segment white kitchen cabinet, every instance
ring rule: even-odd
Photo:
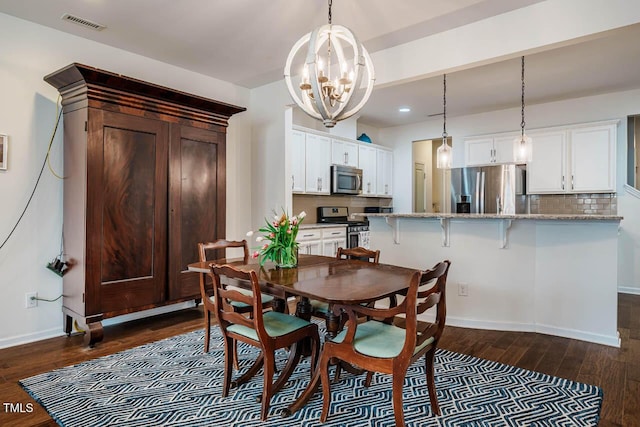
[[[304,132],[293,130],[292,135],[291,161],[292,179],[291,188],[293,193],[301,193],[305,191],[305,166],[306,152],[305,148],[306,140],[306,135]]]
[[[539,130],[531,133],[532,141],[532,157],[527,166],[527,189],[530,194],[595,193],[602,192],[615,192],[615,172],[616,162],[615,155],[617,122],[604,122],[599,123],[579,125],[552,130]]]
[[[305,171],[305,193],[330,194],[330,176],[331,154],[331,142],[328,137],[320,136],[315,134],[307,133],[305,148],[306,152]]]
[[[567,150],[566,131],[557,131],[539,132],[538,131],[528,134],[532,138],[531,153],[531,160],[527,165],[527,191],[529,194],[562,193],[566,192],[566,152]]]
[[[377,194],[376,188],[377,180],[376,166],[377,160],[377,147],[362,145],[359,148],[358,158],[359,162],[358,167],[363,170],[362,177],[362,195],[367,196],[376,196]]]
[[[346,227],[332,227],[330,228],[322,228],[322,255],[331,257],[335,257],[337,253],[337,249],[340,247],[347,248],[347,242]]]
[[[393,194],[392,182],[393,170],[393,155],[391,151],[386,149],[377,148],[376,161],[376,189],[378,197],[391,197]]]
[[[501,135],[490,135],[479,137],[475,137],[465,138],[465,166],[477,166],[497,164],[503,164],[514,163],[513,142],[517,135],[513,134],[505,134]]]
[[[316,255],[322,255],[322,233],[320,229],[305,229],[307,228],[299,230],[296,240],[299,244],[299,254]]]
[[[616,140],[616,127],[613,123],[605,125],[582,127],[571,130],[570,135],[570,145],[571,191],[580,193],[595,192],[615,192]]]
[[[345,166],[358,167],[358,144],[342,140],[332,139],[331,142],[332,164],[345,165]]]

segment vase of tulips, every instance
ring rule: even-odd
[[[261,266],[268,260],[273,262],[277,268],[293,268],[297,267],[298,259],[298,243],[296,240],[300,224],[304,219],[307,214],[303,211],[296,216],[289,216],[283,211],[281,215],[274,215],[272,222],[265,219],[266,225],[258,230],[262,234],[255,238],[257,243],[263,243],[261,247],[252,254],[253,258],[258,258]],[[250,231],[246,236],[252,236],[254,232]]]

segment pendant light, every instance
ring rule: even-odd
[[[451,169],[452,165],[452,150],[447,141],[448,135],[446,129],[446,74],[444,74],[443,79],[443,123],[442,144],[437,150],[436,161],[436,165],[438,169]]]
[[[368,100],[373,88],[375,77],[373,65],[369,54],[350,29],[343,26],[332,24],[332,0],[328,0],[328,24],[317,28],[304,36],[293,46],[287,59],[284,70],[285,81],[289,92],[296,104],[308,115],[322,122],[328,128],[334,127],[337,121],[347,119],[359,111]],[[292,66],[298,52],[307,45],[307,49],[300,75],[296,76],[297,86],[292,79]],[[353,53],[351,59],[345,56],[349,53]]]
[[[525,82],[524,78],[525,66],[525,60],[523,55],[521,58],[521,89],[522,87],[521,96],[521,135],[514,140],[514,158],[516,163],[527,163],[531,161],[531,147],[532,139],[525,134],[525,115],[524,111],[525,105],[525,100],[524,96],[525,92]]]

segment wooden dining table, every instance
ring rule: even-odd
[[[375,264],[363,261],[312,255],[300,255],[297,267],[281,269],[268,262],[261,266],[257,259],[250,259],[246,264],[242,258],[232,259],[222,259],[188,264],[189,271],[205,274],[209,273],[211,264],[228,264],[244,271],[256,271],[262,292],[271,294],[284,303],[290,295],[300,297],[296,306],[296,315],[307,320],[311,318],[311,308],[310,299],[327,303],[331,306],[335,304],[348,305],[357,305],[391,298],[407,289],[412,275],[417,270],[398,266],[383,264]],[[318,387],[321,374],[316,370],[311,382],[294,403],[285,410],[285,415],[293,413],[304,406]],[[332,339],[340,330],[340,316],[330,313],[326,321],[327,337]],[[238,282],[237,286],[247,286]]]

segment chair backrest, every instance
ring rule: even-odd
[[[339,247],[337,251],[336,258],[339,259],[354,259],[371,262],[375,264],[379,264],[380,250],[369,250],[365,248],[361,247],[351,248],[345,248]]]
[[[412,278],[406,297],[399,306],[406,315],[406,324],[407,338],[405,346],[408,353],[428,339],[433,338],[433,345],[436,345],[444,329],[446,318],[446,282],[449,268],[452,263],[448,260],[444,260],[433,267]],[[417,315],[436,305],[436,320],[424,329],[418,330]],[[428,286],[430,288],[421,290]]]
[[[213,259],[226,258],[226,248],[243,248],[244,262],[247,263],[249,258],[249,248],[246,240],[238,241],[231,241],[224,239],[219,239],[213,242],[199,243],[198,244],[199,261],[204,262]],[[207,257],[208,251],[217,251],[214,257]]]
[[[229,265],[221,265],[211,264],[210,267],[213,278],[214,286],[215,314],[220,326],[225,332],[231,324],[242,325],[255,330],[260,340],[264,342],[268,337],[264,327],[262,305],[262,299],[257,274],[253,271],[246,272]],[[240,302],[252,306],[253,308],[251,317],[240,313],[232,306],[232,302]],[[248,282],[251,286],[252,296],[239,292],[237,288],[237,283],[229,283],[231,279]]]

